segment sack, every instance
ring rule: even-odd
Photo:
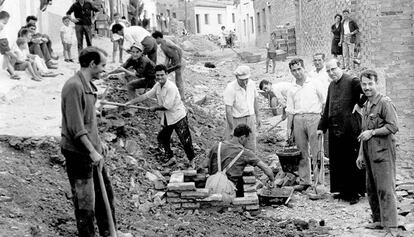
[[[229,180],[226,174],[227,170],[235,163],[242,154],[244,150],[244,149],[234,158],[224,170],[221,170],[221,157],[220,153],[221,149],[221,141],[218,146],[217,159],[218,169],[217,173],[213,174],[214,175],[209,176],[206,182],[206,188],[209,189],[211,194],[221,194],[225,197],[228,196],[234,198],[236,193],[236,188],[233,182]]]

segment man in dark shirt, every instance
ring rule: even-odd
[[[220,154],[221,154],[221,167],[224,168],[243,150],[242,154],[236,162],[227,170],[226,174],[229,180],[235,184],[237,189],[236,194],[237,197],[241,197],[244,195],[243,182],[242,176],[244,168],[248,165],[255,166],[259,167],[269,178],[270,182],[273,183],[274,181],[274,176],[272,170],[262,161],[250,150],[245,148],[249,137],[251,133],[251,129],[245,124],[239,124],[234,130],[233,137],[229,140],[222,142]],[[208,172],[210,175],[214,174],[218,171],[217,158],[218,147],[218,143],[213,146],[209,152],[208,157],[204,166],[208,168]]]
[[[78,53],[83,49],[83,36],[85,35],[87,46],[92,46],[92,23],[91,18],[92,12],[98,12],[99,10],[91,3],[87,1],[83,0],[77,0],[69,9],[66,14],[70,17],[71,21],[75,23],[75,28],[76,36],[78,44]],[[74,13],[75,18],[72,18],[70,15]]]
[[[353,57],[354,59],[354,52],[357,39],[356,37],[359,32],[359,28],[355,21],[350,18],[349,14],[349,10],[345,9],[343,12],[343,15],[344,19],[341,25],[341,36],[340,43],[338,44],[342,44],[343,53],[344,61],[345,65],[343,66],[348,69],[354,68]]]
[[[131,47],[129,51],[131,57],[120,67],[108,73],[108,75],[115,73],[123,72],[126,74],[128,94],[129,100],[135,99],[136,95],[135,90],[141,88],[152,88],[155,84],[155,66],[153,62],[147,57],[143,53],[143,46],[135,42]]]
[[[67,173],[71,187],[79,236],[86,237],[95,237],[94,217],[97,222],[101,236],[109,236],[109,221],[107,218],[105,205],[103,200],[101,187],[99,181],[98,172],[102,173],[114,221],[115,219],[112,187],[104,164],[102,152],[105,150],[102,146],[98,133],[95,104],[97,97],[97,89],[92,82],[93,79],[98,78],[103,71],[106,64],[106,53],[103,51],[94,47],[88,47],[80,52],[79,61],[81,68],[76,74],[67,80],[62,90],[61,111],[62,109],[62,129],[61,150],[66,160]]]
[[[355,164],[358,154],[359,143],[357,138],[361,130],[361,116],[356,110],[361,108],[367,97],[361,97],[363,92],[361,88],[359,79],[343,72],[335,58],[326,63],[326,71],[333,81],[329,85],[327,98],[323,113],[318,125],[317,135],[321,135],[328,130],[329,150],[330,186],[331,193],[338,192],[340,193],[333,198],[338,198],[346,200],[353,204],[357,203],[359,199],[359,194],[365,193],[365,185],[364,172],[358,170]]]
[[[373,223],[367,225],[366,228],[378,229],[387,228],[395,228],[398,226],[397,219],[397,203],[395,190],[396,168],[396,150],[394,134],[398,131],[396,110],[390,99],[379,92],[378,75],[374,70],[367,70],[361,73],[361,85],[364,92],[368,99],[363,109],[362,132],[358,138],[361,142],[357,164],[358,168],[363,169],[365,166],[366,172],[366,180],[368,199],[372,212],[372,217]]]

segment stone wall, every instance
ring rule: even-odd
[[[391,98],[396,105],[399,113],[407,113],[411,114],[414,108],[414,98],[412,95],[414,91],[414,20],[413,16],[414,10],[414,4],[412,0],[309,0],[305,1],[299,0],[296,3],[296,36],[298,52],[299,55],[311,55],[317,52],[323,52],[330,56],[330,51],[332,35],[330,31],[330,27],[334,22],[334,14],[341,13],[343,9],[350,9],[352,18],[356,20],[361,32],[359,36],[361,43],[361,66],[375,69],[380,74],[380,82],[384,92]]]
[[[255,0],[254,3],[255,19],[256,17],[255,28],[257,35],[256,42],[256,46],[260,47],[264,47],[268,42],[270,38],[270,33],[274,31],[278,26],[285,26],[287,25],[294,26],[296,22],[296,15],[295,0]],[[266,22],[264,25],[263,18],[263,10],[264,8]],[[260,20],[258,20],[258,16],[260,16]]]

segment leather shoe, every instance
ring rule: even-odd
[[[383,228],[380,222],[372,222],[374,223],[370,223],[366,225],[365,226],[366,229],[383,229]]]

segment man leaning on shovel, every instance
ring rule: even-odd
[[[121,232],[116,233],[115,218],[112,186],[104,164],[103,155],[105,152],[105,146],[101,143],[98,133],[95,104],[97,97],[97,89],[92,81],[98,78],[104,71],[106,63],[106,52],[95,47],[87,47],[80,52],[79,61],[82,68],[66,81],[62,91],[62,98],[61,107],[62,113],[61,146],[61,150],[66,160],[67,172],[73,196],[78,233],[79,237],[95,237],[95,232],[94,219],[96,218],[99,231],[101,236],[125,236]]]

